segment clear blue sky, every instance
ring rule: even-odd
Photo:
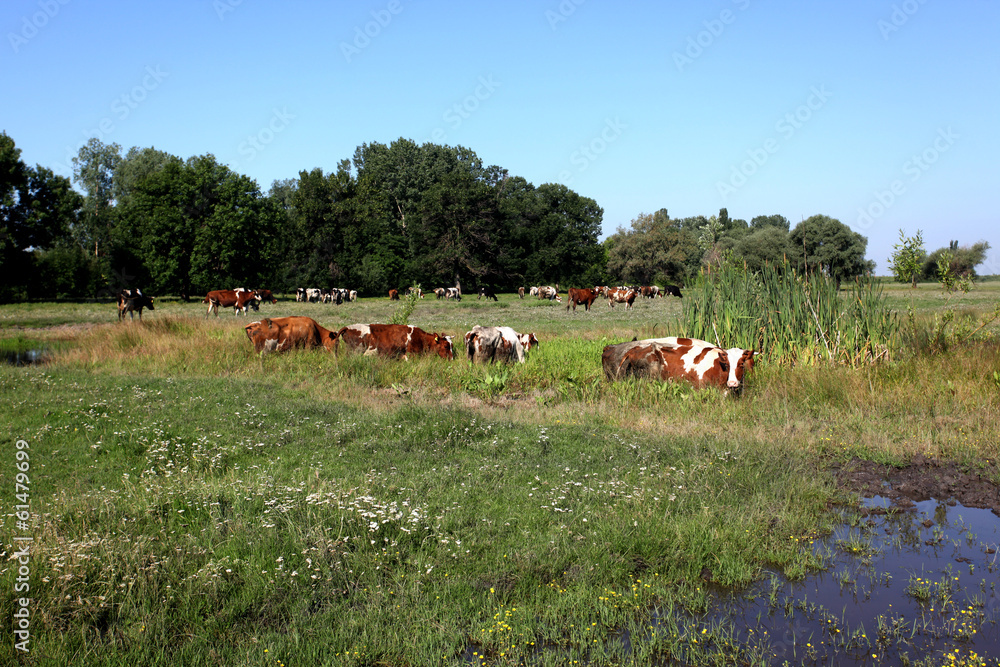
[[[698,2],[611,2],[592,0],[486,2],[186,0],[164,2],[53,0],[6,0],[0,4],[0,127],[14,139],[25,161],[71,176],[71,157],[89,136],[128,148],[153,146],[184,158],[209,153],[269,189],[272,182],[317,167],[331,172],[363,142],[390,142],[400,137],[466,147],[533,183],[561,182],[604,207],[604,234],[626,226],[639,214],[666,208],[673,217],[714,214],[724,206],[734,218],[780,213],[795,223],[817,212],[835,217],[869,238],[868,252],[882,275],[899,230],[923,230],[927,249],[986,240],[994,247],[980,274],[1000,274],[1000,4],[994,0],[851,0],[834,3],[745,0]]]

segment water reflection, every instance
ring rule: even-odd
[[[4,359],[5,363],[15,366],[22,366],[43,363],[47,357],[47,350],[41,349],[31,349],[23,351],[9,351],[4,353]]]

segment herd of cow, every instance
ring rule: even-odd
[[[611,381],[633,376],[664,380],[683,379],[698,387],[715,386],[727,393],[740,393],[745,373],[753,368],[755,351],[738,348],[725,349],[704,341],[690,338],[667,337],[632,341],[606,346],[601,354],[604,375]],[[337,352],[341,345],[353,352],[408,360],[412,355],[435,354],[447,360],[455,359],[453,336],[427,332],[415,326],[391,324],[354,324],[331,332],[306,315],[262,319],[248,324],[244,329],[255,351],[259,353],[316,348]],[[525,363],[528,351],[540,344],[534,333],[521,334],[509,327],[475,327],[464,335],[465,354],[471,363]],[[662,291],[656,287],[599,287],[568,290],[568,308],[583,305],[587,311],[599,296],[608,298],[610,307],[625,302],[628,309],[639,296],[652,298],[669,294],[681,297],[679,288],[670,285]],[[203,302],[209,304],[206,316],[220,308],[233,308],[236,314],[259,309],[260,302],[278,303],[270,291],[238,289],[209,291]],[[141,313],[143,308],[154,309],[152,298],[135,289],[122,291],[118,298],[119,320],[127,314]],[[302,289],[297,291],[297,300],[342,302],[356,299],[356,291]],[[562,302],[555,287],[530,287],[530,295]],[[462,298],[458,288],[443,288],[438,298]],[[480,296],[495,297],[490,290],[480,289]],[[398,290],[390,290],[390,298],[398,298]]]

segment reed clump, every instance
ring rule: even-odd
[[[840,290],[835,280],[817,273],[801,274],[785,261],[780,265],[766,265],[761,271],[751,271],[745,266],[728,263],[701,274],[697,287],[687,293],[678,324],[680,335],[706,340],[724,347],[735,346],[758,349],[771,361],[783,364],[829,362],[857,366],[891,360],[900,350],[900,329],[897,315],[888,306],[880,284],[869,277],[859,277],[845,290]]]

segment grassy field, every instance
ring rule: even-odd
[[[4,517],[3,612],[8,619],[18,603],[14,536],[30,535],[30,652],[15,654],[22,664],[262,665],[639,664],[661,661],[768,664],[769,639],[735,642],[731,630],[700,621],[717,590],[746,587],[770,567],[796,579],[829,565],[808,544],[835,522],[829,507],[851,500],[834,486],[829,464],[857,457],[901,466],[916,454],[953,461],[1000,483],[1000,350],[995,322],[971,339],[932,349],[920,343],[950,307],[972,323],[1000,303],[1000,283],[985,283],[971,293],[946,299],[938,288],[886,285],[889,302],[905,322],[911,345],[896,362],[855,369],[824,365],[778,366],[764,352],[739,401],[680,385],[603,380],[599,352],[608,343],[673,333],[682,303],[677,298],[638,302],[632,311],[598,302],[591,312],[504,294],[498,302],[420,300],[409,323],[459,338],[474,325],[508,325],[542,340],[526,364],[510,368],[472,367],[464,359],[395,361],[314,351],[257,357],[232,313],[205,318],[202,304],[163,300],[139,322],[117,323],[114,303],[0,305],[0,337],[6,349],[47,348],[50,362],[36,367],[0,367],[3,502],[15,504],[16,440],[28,442],[31,528],[18,527],[14,513]],[[262,307],[261,316],[309,315],[327,327],[388,320],[399,304],[374,298],[340,306],[283,301]]]

